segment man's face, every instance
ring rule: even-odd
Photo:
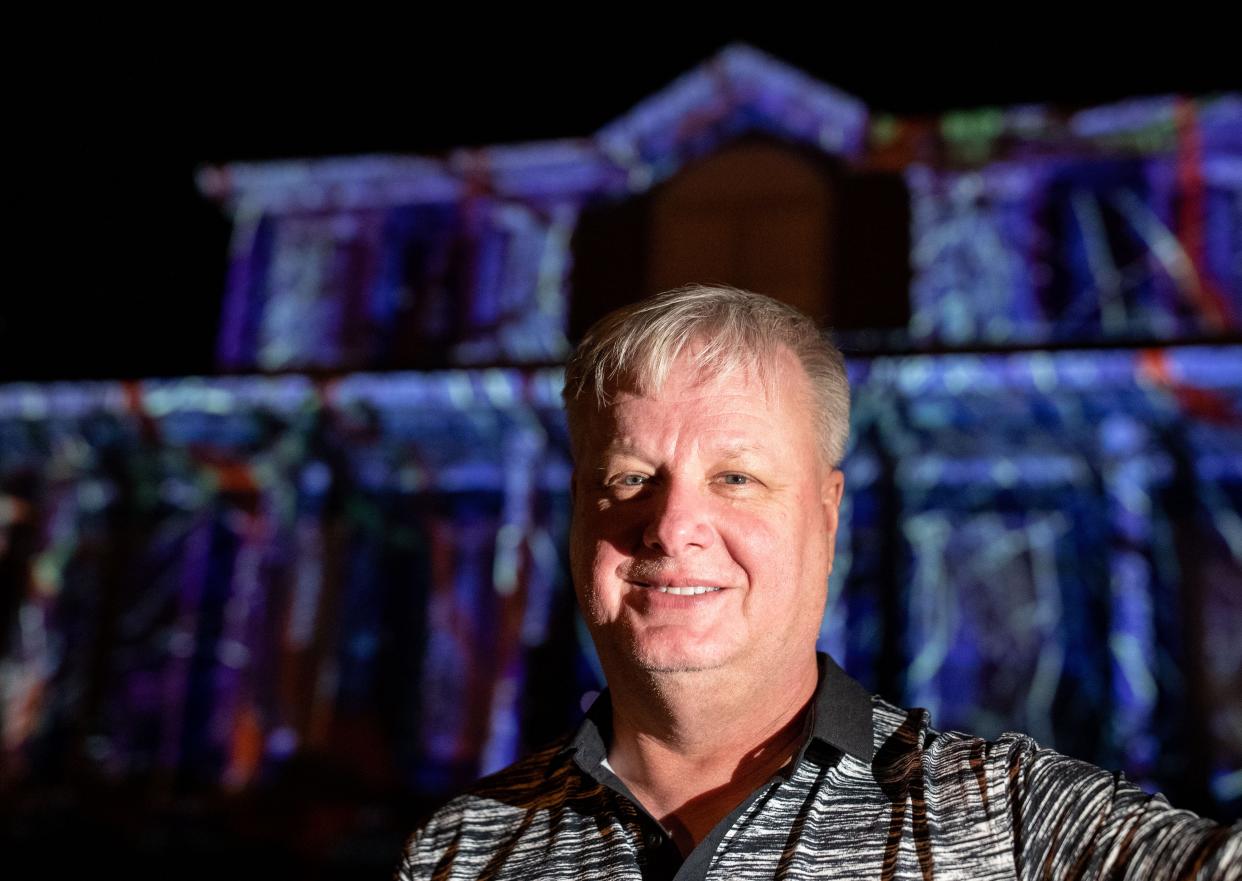
[[[676,363],[665,386],[650,398],[621,393],[611,406],[587,421],[575,467],[571,567],[581,605],[605,667],[666,672],[711,669],[741,663],[762,670],[813,650],[823,612],[842,488],[841,473],[822,462],[811,418],[809,379],[792,354],[782,351],[766,383],[748,370],[701,382],[683,360]]]

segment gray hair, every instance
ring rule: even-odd
[[[608,406],[615,391],[626,390],[647,396],[661,388],[678,356],[692,343],[695,369],[706,375],[720,375],[741,367],[768,371],[783,347],[796,356],[809,378],[813,394],[815,428],[824,460],[834,467],[843,459],[848,433],[850,393],[842,354],[811,318],[792,307],[763,295],[725,286],[692,285],[664,292],[610,313],[590,328],[566,366],[563,396],[569,420],[571,439],[577,455],[584,417],[583,406],[592,403],[597,410]]]

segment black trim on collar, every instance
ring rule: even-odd
[[[607,757],[607,741],[611,739],[612,725],[612,711],[609,690],[605,688],[596,698],[588,709],[576,733],[566,746],[566,750],[576,752],[576,762],[585,770],[593,769],[601,764]]]
[[[812,738],[820,740],[870,764],[874,757],[875,749],[873,739],[872,698],[863,686],[850,676],[827,654],[819,653],[820,678],[813,705]]]

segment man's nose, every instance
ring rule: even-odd
[[[709,518],[709,501],[693,487],[673,480],[665,487],[665,491],[658,500],[643,533],[643,541],[645,546],[668,557],[676,557],[689,551],[706,549],[714,543],[715,534]]]

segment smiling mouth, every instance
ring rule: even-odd
[[[722,590],[720,587],[704,586],[697,585],[680,587],[662,586],[638,583],[639,587],[667,594],[682,596],[686,596],[699,595]]]

